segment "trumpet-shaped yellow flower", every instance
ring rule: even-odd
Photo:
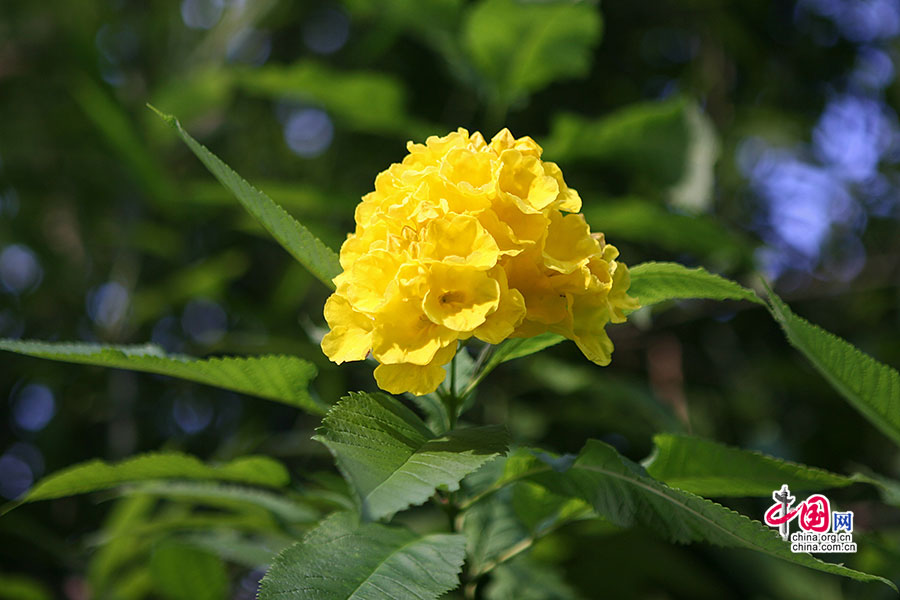
[[[474,337],[494,345],[510,337],[528,337],[551,331],[573,340],[589,360],[601,365],[609,364],[613,346],[605,330],[607,323],[625,321],[625,312],[639,307],[635,299],[628,296],[629,274],[615,247],[606,243],[602,234],[592,234],[582,214],[579,193],[567,186],[557,164],[541,160],[542,148],[529,137],[516,138],[505,128],[487,143],[479,132],[470,134],[462,128],[443,137],[429,137],[424,144],[408,143],[408,156],[375,177],[375,190],[363,197],[355,212],[356,228],[341,247],[340,260],[343,271],[335,280],[336,290],[326,303],[325,314],[330,330],[321,343],[324,353],[335,362],[362,360],[371,354],[379,364],[374,373],[378,386],[392,393],[432,393],[445,378],[444,366],[452,360],[459,342]]]

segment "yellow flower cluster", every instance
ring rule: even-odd
[[[364,196],[355,213],[357,228],[344,243],[339,256],[343,271],[334,281],[337,289],[324,306],[330,331],[321,342],[325,353],[333,362],[363,360],[370,352],[380,364],[374,371],[379,387],[393,393],[411,392],[420,395],[434,391],[445,378],[444,366],[456,355],[457,341],[474,337],[493,345],[511,337],[529,337],[550,331],[574,340],[586,357],[599,365],[609,364],[613,347],[604,325],[625,320],[624,310],[637,308],[637,302],[626,294],[630,282],[627,267],[615,260],[619,251],[605,242],[602,234],[592,234],[582,214],[579,194],[567,186],[557,164],[540,160],[542,148],[529,137],[515,138],[504,128],[488,144],[479,132],[471,135],[463,128],[444,137],[429,137],[424,145],[408,143],[409,155],[377,176],[374,191]]]

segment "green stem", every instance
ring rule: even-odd
[[[536,541],[554,532],[563,526],[581,518],[591,512],[591,508],[585,508],[557,521],[539,532],[537,532],[511,546],[502,552],[493,560],[483,565],[472,573],[471,577],[474,583],[499,565],[504,563],[532,547]]]
[[[496,557],[497,558],[483,565],[472,573],[471,577],[476,580],[482,577],[491,571],[499,565],[507,561],[528,549],[532,546],[536,539],[532,536],[524,539],[509,548]]]
[[[437,490],[432,498],[433,503],[439,507],[444,512],[447,517],[449,530],[452,532],[458,532],[460,525],[459,503],[457,501],[457,494],[454,492],[445,492]]]
[[[469,383],[460,395],[463,402],[474,390],[492,369],[488,369],[482,370],[483,365],[485,365],[488,359],[493,352],[496,346],[492,345],[486,345],[480,353],[473,370],[474,375]]]
[[[553,470],[547,465],[541,465],[495,483],[488,488],[459,504],[459,511],[465,511],[475,504],[481,501],[506,487],[530,476],[547,472]]]
[[[456,397],[457,381],[457,371],[456,364],[457,358],[455,354],[451,361],[450,372],[450,392],[453,397]]]
[[[457,358],[455,354],[449,367],[450,375],[450,380],[448,393],[444,399],[445,406],[448,414],[448,419],[451,430],[456,426],[461,401],[461,397],[457,393]]]

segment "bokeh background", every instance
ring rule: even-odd
[[[320,368],[313,393],[331,403],[349,390],[374,389],[370,365],[335,367],[317,349],[326,290],[263,233],[145,104],[178,116],[192,134],[336,249],[353,225],[353,208],[381,170],[405,154],[405,142],[463,127],[492,136],[501,126],[535,138],[581,194],[588,221],[618,247],[626,264],[662,259],[703,266],[757,288],[763,275],[796,311],[891,365],[900,365],[900,86],[897,81],[900,4],[894,0],[817,0],[738,2],[703,0],[585,3],[444,0],[309,2],[231,0],[36,2],[4,0],[0,6],[0,337],[157,344],[169,351],[200,355],[284,352],[307,358]],[[767,313],[741,304],[688,302],[636,314],[628,324],[609,328],[617,348],[610,368],[594,367],[569,343],[498,369],[483,386],[472,419],[508,424],[516,441],[574,453],[587,437],[605,439],[634,460],[646,457],[656,431],[686,431],[841,472],[865,468],[898,477],[900,461],[888,440],[847,405],[787,343]],[[44,474],[92,457],[115,459],[158,448],[181,449],[212,460],[258,451],[283,459],[301,482],[331,467],[326,451],[309,439],[317,420],[289,408],[162,377],[57,364],[5,354],[0,357],[0,497],[14,499]],[[583,597],[890,598],[887,588],[855,584],[743,553],[664,544],[650,532],[612,532],[575,526],[552,537],[534,550],[537,558],[561,571]],[[112,501],[94,497],[59,500],[22,508],[0,520],[0,571],[29,574],[66,598],[88,598],[84,576]],[[835,496],[870,533],[851,565],[900,580],[900,517],[855,486]],[[233,568],[233,596],[252,598],[260,573]],[[759,518],[766,503],[735,501],[733,506]]]

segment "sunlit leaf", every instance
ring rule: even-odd
[[[514,0],[482,0],[468,13],[463,30],[463,44],[475,65],[489,85],[493,95],[507,105],[521,96],[539,90],[553,81],[586,75],[590,67],[592,47],[598,42],[601,30],[601,17],[596,7],[590,3],[565,0],[538,2],[521,2]]]
[[[817,570],[867,582],[882,582],[897,590],[893,583],[884,578],[850,569],[841,565],[822,561],[808,554],[791,552],[790,545],[782,540],[775,530],[714,502],[688,492],[670,487],[648,476],[643,468],[619,454],[612,446],[596,440],[589,440],[578,456],[554,458],[542,455],[531,460],[506,461],[511,467],[499,483],[508,484],[519,479],[527,479],[545,486],[557,494],[579,498],[589,503],[600,515],[619,527],[642,526],[673,542],[682,543],[702,541],[721,546],[749,549]]]
[[[688,168],[688,148],[691,137],[691,126],[687,116],[690,104],[683,97],[664,101],[632,104],[596,119],[567,114],[558,115],[554,120],[550,136],[544,143],[545,155],[562,164],[568,164],[581,161],[595,165],[600,164],[625,172],[640,180],[642,184],[649,181],[660,187],[674,186],[682,180]]]
[[[780,459],[757,452],[732,447],[709,440],[685,435],[661,434],[654,437],[655,451],[645,467],[651,476],[671,486],[703,496],[725,497],[732,496],[753,496],[768,497],[783,484],[787,484],[792,491],[807,492],[847,486],[854,482],[854,478],[829,472],[825,470]]]
[[[325,444],[336,458],[338,466],[357,494],[363,518],[375,520],[390,515],[409,506],[424,503],[440,485],[452,491],[458,489],[460,480],[489,460],[505,452],[509,441],[506,430],[498,425],[456,429],[437,438],[411,410],[386,394],[352,394],[334,406],[326,416],[315,438]]]
[[[106,346],[93,344],[0,339],[0,349],[25,355],[57,361],[125,369],[174,377],[243,393],[291,405],[315,414],[324,414],[325,409],[311,398],[308,392],[308,384],[316,376],[316,368],[312,363],[296,357],[281,355],[266,355],[254,357],[230,357],[198,359],[182,355],[168,355],[158,346],[151,344],[136,346]]]
[[[92,492],[128,484],[157,479],[184,479],[229,481],[281,488],[289,482],[289,475],[284,466],[276,460],[263,456],[249,456],[238,458],[220,465],[208,465],[192,456],[176,452],[158,452],[139,455],[114,464],[97,459],[75,465],[49,475],[37,482],[22,498],[4,507],[3,513],[20,504]]]
[[[689,268],[677,263],[649,262],[630,267],[631,279],[630,295],[638,298],[642,306],[648,306],[668,300],[681,299],[745,300],[759,304],[765,304],[753,291],[734,282],[708,272],[703,267]]]
[[[286,250],[329,288],[334,289],[333,280],[342,270],[336,253],[266,195],[252,186],[216,156],[187,133],[175,117],[158,112],[159,115],[175,128],[181,138],[208,169],[269,232]]]
[[[337,513],[324,521],[301,541],[280,553],[261,583],[258,600],[322,598],[328,600],[415,598],[421,600],[432,600],[458,586],[458,576],[464,560],[464,536],[457,534],[436,534],[421,536],[404,529],[373,523],[358,525],[350,513]]]
[[[900,374],[897,370],[874,359],[849,343],[794,314],[786,304],[774,293],[770,293],[771,312],[782,327],[790,343],[803,353],[832,386],[859,412],[891,439],[900,445]]]

